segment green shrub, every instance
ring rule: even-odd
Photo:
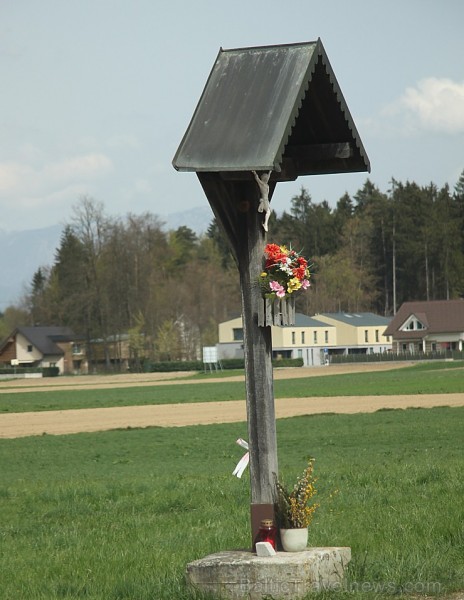
[[[162,372],[185,371],[203,371],[205,367],[204,363],[200,361],[165,361],[163,362],[155,362],[145,363],[144,368],[144,372]],[[244,358],[230,358],[228,359],[223,359],[219,362],[223,370],[245,369],[245,363]],[[303,366],[303,358],[298,358],[296,359],[280,359],[272,361],[275,367],[299,367]]]
[[[203,370],[203,363],[200,361],[166,361],[162,362],[158,362],[146,363],[144,366],[144,372],[163,372],[186,371],[196,371]]]
[[[276,367],[302,367],[304,363],[302,358],[298,358],[294,359],[282,358],[284,359],[273,360],[273,366]]]
[[[9,375],[29,373],[40,373],[43,369],[39,367],[25,367],[21,366],[13,367],[7,366],[9,367],[0,367],[0,374]]]
[[[48,366],[50,367],[45,367],[42,369],[42,373],[43,377],[57,377],[59,374],[59,368],[55,366]]]
[[[225,359],[221,360],[221,364],[223,369],[225,370],[234,369],[244,369],[245,365],[245,363],[244,358],[234,358],[232,359]]]

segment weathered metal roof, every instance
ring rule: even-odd
[[[235,172],[235,178],[239,172],[274,170],[273,180],[295,179],[299,175],[326,173],[370,171],[369,161],[329,62],[321,41],[304,43],[225,50],[221,48],[188,128],[173,160],[174,168],[182,171]]]
[[[320,317],[324,317],[350,325],[354,327],[379,326],[383,326],[387,327],[391,321],[391,317],[386,317],[370,312],[353,313],[340,312],[336,313],[322,313],[316,316],[316,318]]]
[[[334,326],[330,324],[320,321],[314,318],[308,316],[301,313],[295,313],[295,324],[287,327],[314,327],[312,328],[320,327],[329,328]]]

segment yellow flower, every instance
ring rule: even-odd
[[[301,283],[298,278],[297,279],[296,277],[289,280],[287,286],[287,292],[290,293],[297,290],[301,288]]]
[[[266,277],[267,275],[267,273],[266,272],[262,272],[261,275],[261,277]]]

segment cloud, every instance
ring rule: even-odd
[[[397,119],[397,125],[403,129],[405,133],[411,133],[419,130],[437,133],[452,134],[464,133],[464,81],[460,83],[446,78],[435,78],[431,77],[419,81],[415,86],[407,88],[400,98],[382,111],[383,116],[389,119]]]
[[[464,132],[464,82],[458,83],[448,79],[429,78],[419,82],[416,88],[408,88],[401,100],[405,107],[415,114],[424,128],[451,133],[459,133]]]
[[[0,163],[0,194],[6,193],[10,193],[21,185],[24,180],[31,174],[31,169],[27,166],[12,162]]]
[[[57,206],[65,204],[71,200],[76,200],[88,192],[88,186],[81,184],[72,184],[43,195],[38,195],[22,196],[18,208],[30,210],[38,209],[41,211],[47,211],[49,208],[54,210]]]
[[[113,171],[113,163],[106,155],[98,153],[89,153],[47,162],[38,154],[30,153],[28,161],[27,152],[23,152],[19,160],[0,163],[0,227],[14,230],[18,228],[31,228],[48,225],[51,217],[54,222],[65,217],[71,203],[76,201],[79,196],[93,193],[97,182]]]
[[[24,197],[32,197],[45,194],[54,195],[62,188],[66,188],[74,184],[85,184],[111,171],[113,167],[111,160],[103,154],[86,154],[88,155],[77,156],[46,164],[39,167],[34,167],[29,164],[17,162],[11,162],[0,163],[0,195],[7,195],[20,201]]]
[[[111,160],[107,156],[100,154],[90,154],[68,159],[48,165],[43,169],[43,176],[46,181],[53,182],[65,182],[74,181],[82,179],[92,179],[96,176],[99,176],[111,170],[112,166]]]

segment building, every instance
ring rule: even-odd
[[[385,329],[391,319],[378,316],[372,313],[359,313],[352,315],[345,313],[325,314],[309,317],[300,313],[296,313],[295,324],[288,326],[271,326],[273,359],[286,358],[302,358],[304,366],[319,366],[325,364],[330,355],[337,354],[384,352],[391,350],[391,341],[384,334]],[[243,357],[243,332],[242,319],[239,317],[219,324],[219,334],[218,355],[219,359]]]
[[[133,334],[132,337],[128,334],[123,333],[109,336],[105,339],[100,338],[91,340],[89,345],[90,349],[88,357],[93,369],[125,372],[129,369],[131,361],[137,362],[137,359],[142,359],[144,355],[144,336],[141,334]],[[135,350],[137,346],[142,356],[137,356]]]
[[[440,352],[451,350],[462,351],[464,346],[464,299],[448,300],[407,302],[403,303],[388,327],[385,333],[393,338],[393,351],[399,353],[417,353]]]
[[[337,313],[326,313],[318,314],[314,317],[318,320],[336,327],[337,335],[337,349],[332,353],[339,354],[366,354],[379,353],[391,351],[392,347],[391,335],[386,335],[386,329],[391,321],[391,317],[385,317],[369,312],[350,313],[344,312]]]
[[[7,366],[14,365],[20,367],[58,367],[60,374],[68,374],[74,372],[82,354],[79,339],[69,327],[62,327],[50,326],[48,327],[18,327],[0,343],[0,364]]]

